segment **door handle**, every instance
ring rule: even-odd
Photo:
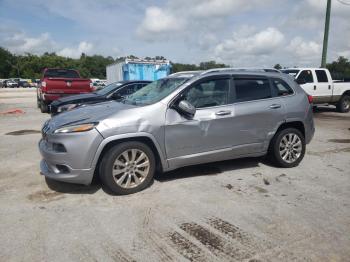
[[[314,85],[314,90],[316,90],[316,85]]]
[[[331,89],[331,85],[328,85],[328,89]]]
[[[219,111],[215,113],[216,115],[221,116],[230,115],[231,113],[232,112],[228,110],[226,111]]]
[[[274,104],[270,105],[271,110],[272,109],[276,109],[281,108],[281,105],[279,104]]]

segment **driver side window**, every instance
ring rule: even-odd
[[[214,79],[212,80],[208,80],[194,85],[189,88],[183,95],[183,99],[187,101],[191,104],[196,108],[201,108],[217,106],[228,104],[229,98],[229,85],[230,79]]]

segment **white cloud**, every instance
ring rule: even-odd
[[[76,47],[68,47],[64,48],[57,52],[57,54],[65,57],[78,58],[79,58],[82,53],[88,54],[93,48],[93,45],[94,44],[83,41],[79,43],[80,44]]]
[[[313,41],[306,41],[300,37],[296,37],[291,40],[291,41],[289,45],[287,46],[287,50],[291,52],[300,58],[305,58],[305,57],[309,59],[319,55],[321,52],[321,45]]]
[[[6,47],[12,52],[20,54],[27,53],[41,54],[41,53],[52,50],[56,47],[56,43],[52,40],[49,33],[43,33],[38,36],[29,36],[23,32],[18,30],[9,30],[9,28],[5,29],[6,28],[0,28],[0,35],[1,39],[0,41],[0,45]]]
[[[243,58],[247,56],[265,56],[275,52],[277,49],[281,48],[284,41],[284,36],[278,29],[271,27],[261,31],[252,33],[252,28],[243,27],[244,28],[234,33],[231,38],[225,40],[221,43],[216,46],[214,51],[217,58],[223,61],[239,61]]]
[[[148,33],[157,33],[170,32],[180,30],[183,26],[184,24],[178,19],[170,13],[159,8],[154,6],[146,8],[146,12],[145,17],[142,22],[139,29],[141,32]]]

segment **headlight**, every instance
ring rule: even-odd
[[[57,111],[58,113],[66,111],[69,111],[77,107],[79,104],[68,104],[66,105],[65,105],[58,107]]]
[[[93,129],[98,123],[89,123],[87,124],[83,124],[71,126],[68,126],[60,128],[54,131],[55,134],[62,133],[67,133],[82,132],[89,131]]]

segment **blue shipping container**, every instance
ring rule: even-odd
[[[138,61],[126,59],[125,61],[107,66],[106,70],[107,74],[107,82],[110,83],[118,81],[127,80],[149,80],[153,81],[167,76],[170,74],[171,68],[169,61],[152,61],[136,60]]]

